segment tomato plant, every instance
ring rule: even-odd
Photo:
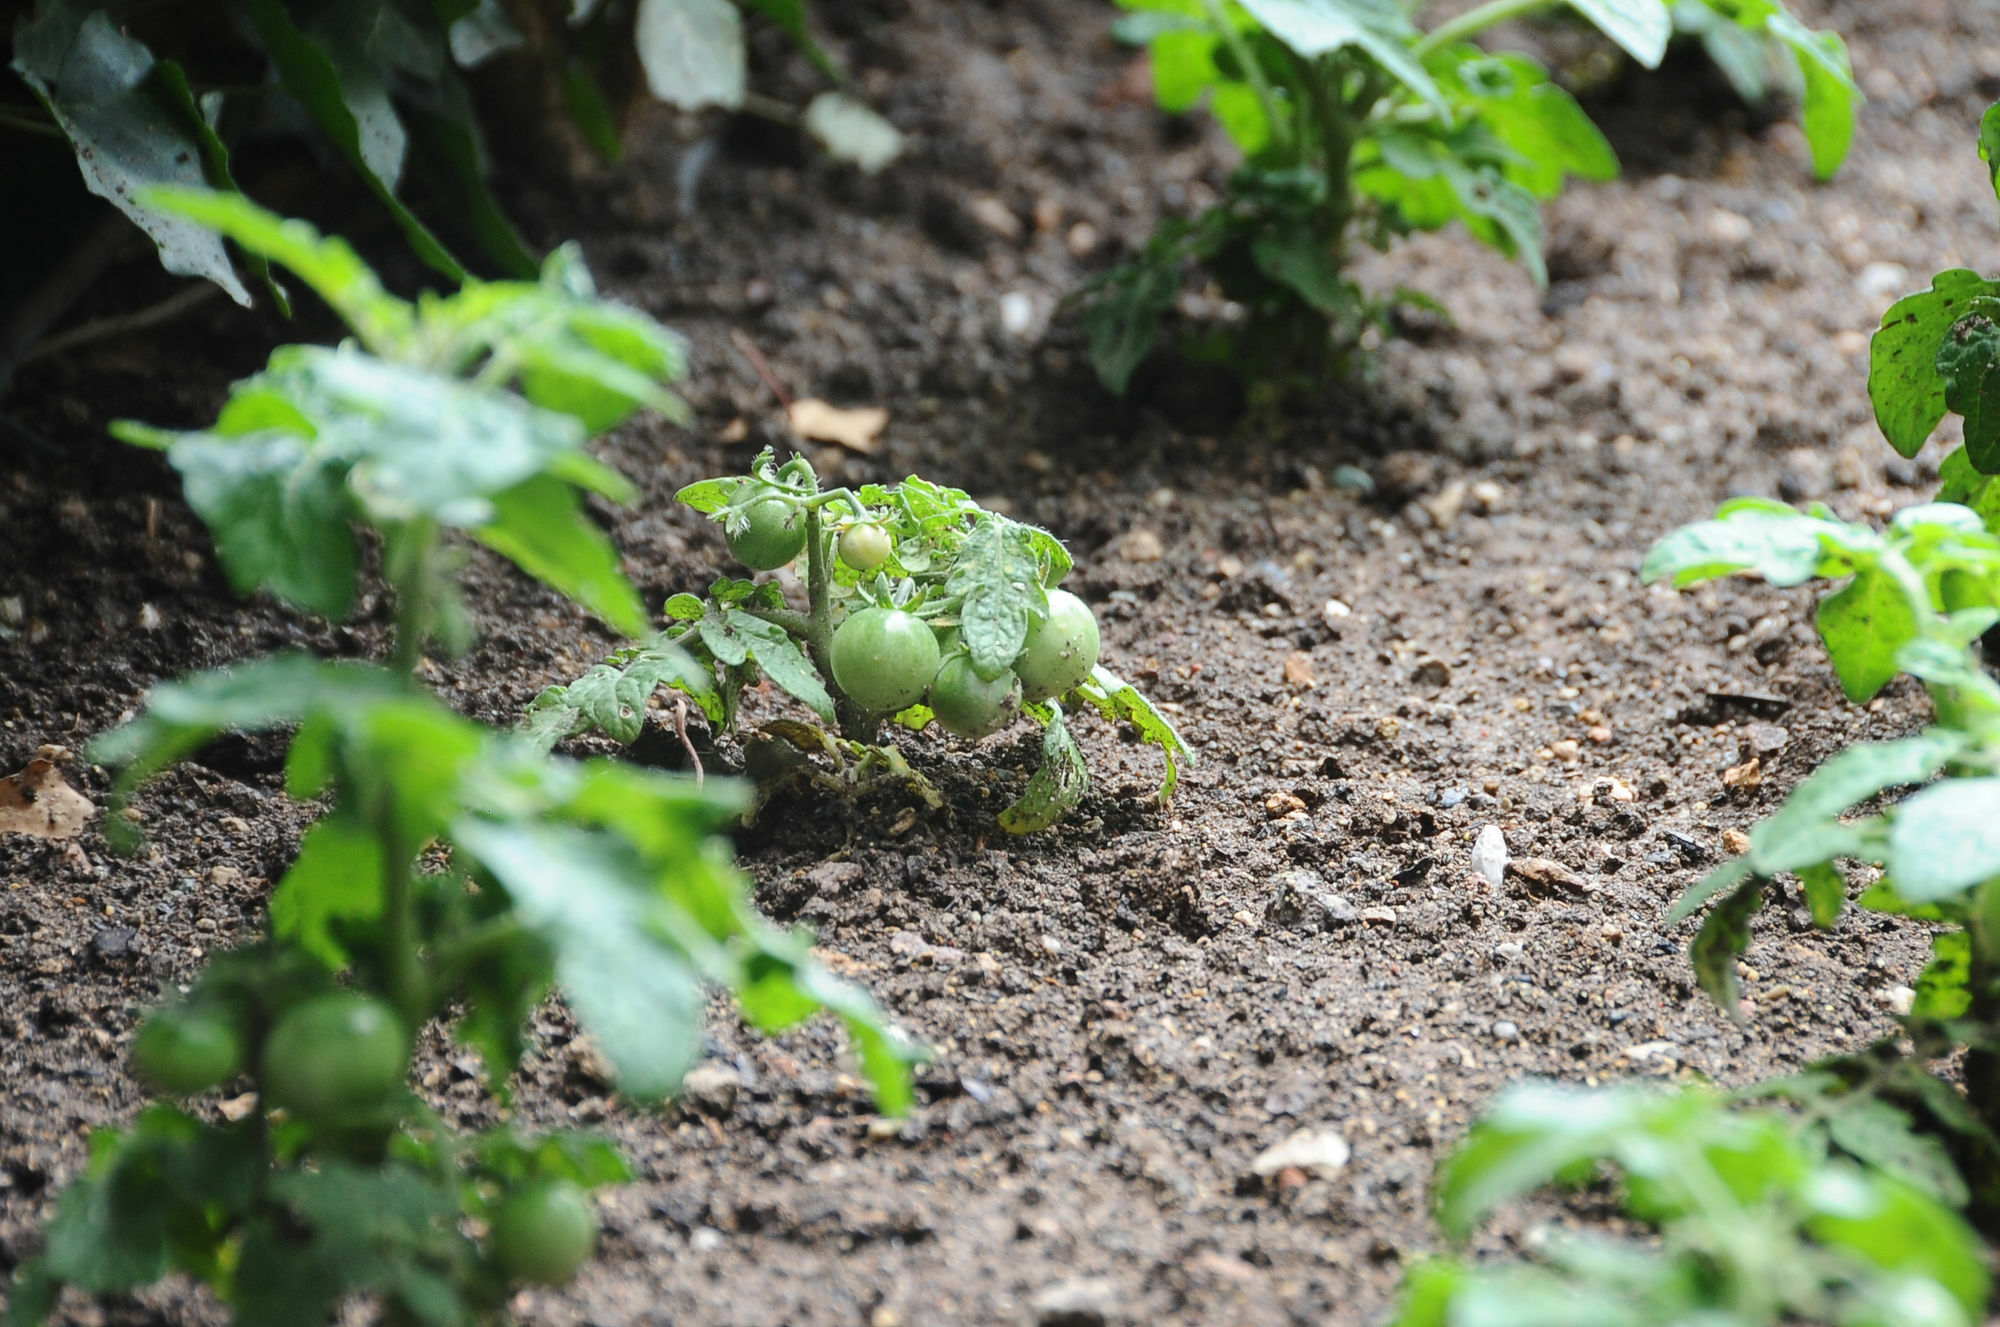
[[[1546,281],[1539,204],[1560,194],[1567,178],[1612,179],[1620,168],[1611,147],[1572,98],[1526,55],[1482,50],[1471,39],[1499,22],[1555,7],[1559,0],[1484,0],[1427,29],[1419,25],[1427,0],[1120,0],[1122,37],[1147,46],[1157,99],[1168,112],[1187,112],[1203,100],[1245,156],[1222,201],[1196,217],[1167,220],[1136,257],[1090,284],[1076,298],[1091,360],[1106,388],[1122,393],[1181,293],[1183,266],[1197,259],[1239,316],[1189,333],[1190,354],[1230,360],[1253,377],[1311,376],[1342,367],[1399,304],[1437,307],[1414,292],[1368,294],[1349,275],[1350,256],[1360,244],[1385,247],[1399,236],[1461,223],[1474,237],[1525,263],[1538,284]],[[1782,52],[1797,64],[1815,170],[1824,178],[1837,168],[1849,147],[1860,97],[1839,37],[1808,30],[1775,0],[1689,0],[1711,20],[1699,27],[1714,50],[1727,31]],[[1644,66],[1659,64],[1675,25],[1667,0],[1569,0],[1569,5]]]
[[[331,617],[350,610],[360,579],[356,525],[375,530],[397,615],[390,667],[281,655],[158,685],[140,716],[91,743],[92,759],[118,769],[117,799],[225,732],[291,731],[286,790],[326,806],[270,895],[268,936],[213,960],[183,1002],[152,1015],[134,1040],[134,1067],[158,1090],[190,1096],[247,1076],[249,1113],[157,1106],[93,1140],[89,1168],[62,1193],[42,1251],[14,1275],[5,1327],[39,1323],[64,1287],[121,1295],[178,1270],[206,1282],[244,1323],[328,1321],[352,1295],[372,1296],[388,1322],[468,1323],[498,1315],[515,1281],[562,1281],[591,1253],[595,1227],[584,1190],[628,1177],[612,1146],[563,1133],[531,1140],[504,1128],[466,1136],[435,1116],[408,1086],[414,1037],[439,1022],[480,1057],[491,1091],[505,1097],[535,1005],[558,991],[636,1103],[670,1096],[699,1055],[706,986],[732,991],[751,1024],[778,1031],[824,1010],[842,1019],[885,1112],[906,1107],[913,1050],[866,997],[817,966],[805,938],[762,920],[718,830],[745,806],[739,789],[566,760],[460,717],[419,690],[411,677],[426,642],[456,650],[470,637],[449,538],[477,540],[625,631],[644,630],[645,612],[579,493],[628,498],[631,486],[584,451],[585,438],[646,407],[675,411],[680,342],[642,313],[598,300],[574,250],[558,250],[536,282],[476,282],[414,305],[393,297],[347,247],[221,194],[152,193],[146,203],[225,232],[243,248],[289,268],[349,322],[357,341],[341,348],[281,347],[263,372],[237,384],[213,428],[180,434],[122,424],[120,436],[164,450],[211,529],[230,581]]]
[[[1189,752],[1168,719],[1137,691],[1099,664],[1099,630],[1091,608],[1058,584],[1072,569],[1070,554],[1051,533],[981,508],[964,493],[912,476],[897,484],[823,490],[804,457],[778,464],[768,449],[745,475],[705,480],[682,489],[678,498],[730,530],[744,513],[781,507],[799,514],[805,529],[805,605],[789,603],[779,582],[720,578],[705,597],[677,593],[664,604],[670,626],[567,684],[544,691],[529,709],[526,731],[544,746],[593,728],[630,743],[642,732],[648,700],[661,686],[679,693],[719,729],[735,730],[742,691],[764,676],[839,734],[788,721],[768,726],[769,738],[835,764],[835,787],[887,770],[932,800],[936,793],[890,747],[877,744],[885,717],[916,730],[934,723],[965,738],[990,735],[1021,713],[1044,725],[1044,764],[999,822],[1014,833],[1046,828],[1078,804],[1088,789],[1087,775],[1063,706],[1085,703],[1113,722],[1128,722],[1166,757],[1161,799],[1169,798]],[[786,759],[783,771],[820,770]]]

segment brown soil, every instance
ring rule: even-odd
[[[1201,760],[1169,809],[1151,803],[1158,758],[1094,721],[1080,725],[1096,788],[1070,824],[1024,840],[992,826],[1034,744],[1016,731],[972,751],[907,737],[909,756],[952,792],[947,812],[909,824],[902,798],[785,801],[741,841],[768,911],[815,927],[825,951],[936,1052],[910,1120],[880,1123],[826,1027],[766,1043],[717,1008],[712,1057],[741,1080],[734,1106],[641,1113],[612,1100],[551,1010],[517,1112],[530,1125],[596,1125],[626,1145],[644,1177],[607,1198],[605,1256],[568,1291],[522,1296],[531,1323],[846,1324],[1128,1320],[1245,1324],[1377,1321],[1409,1262],[1440,1245],[1426,1208],[1430,1170],[1494,1090],[1525,1074],[1582,1082],[1698,1075],[1737,1085],[1873,1038],[1926,953],[1918,929],[1851,915],[1827,935],[1786,907],[1766,912],[1747,960],[1754,1017],[1737,1029],[1695,992],[1669,903],[1828,752],[1917,724],[1924,702],[1906,685],[1864,710],[1843,703],[1810,627],[1811,593],[1735,583],[1680,596],[1636,583],[1648,542],[1740,491],[1822,500],[1853,517],[1924,497],[1934,471],[1895,459],[1871,428],[1864,335],[1888,300],[1947,264],[1991,266],[1995,198],[1971,145],[1978,113],[2000,87],[2000,14],[1936,0],[1803,5],[1846,35],[1870,99],[1855,156],[1831,188],[1812,185],[1797,129],[1729,106],[1697,64],[1614,88],[1597,107],[1629,163],[1626,181],[1578,190],[1550,210],[1552,289],[1453,234],[1415,241],[1365,271],[1445,298],[1459,324],[1386,349],[1370,380],[1302,412],[1250,414],[1226,382],[1182,368],[1150,368],[1125,404],[1097,392],[1068,328],[1041,329],[1054,300],[1226,178],[1227,151],[1199,122],[1164,123],[1136,92],[1104,6],[899,0],[829,22],[866,92],[915,137],[910,158],[872,182],[814,161],[755,125],[706,143],[670,118],[643,124],[630,162],[572,198],[524,196],[546,239],[578,234],[606,284],[692,336],[694,427],[631,426],[605,452],[648,493],[614,528],[650,596],[707,584],[724,560],[714,529],[668,500],[679,483],[742,466],[777,431],[770,397],[730,338],[747,335],[790,389],[894,412],[878,456],[817,457],[844,482],[922,471],[1048,526],[1071,542],[1113,666],[1171,705]],[[31,366],[14,398],[0,478],[0,772],[114,725],[156,680],[289,644],[360,655],[382,644],[379,604],[337,627],[232,598],[165,468],[101,440],[113,414],[192,424],[259,355],[254,335],[214,307],[169,334]],[[231,741],[159,780],[138,804],[151,850],[121,859],[94,829],[70,845],[0,837],[0,1274],[34,1251],[54,1195],[84,1162],[86,1134],[139,1108],[123,1046],[145,1005],[250,934],[310,812],[283,798],[276,742]],[[484,558],[470,573],[484,643],[433,679],[453,705],[496,724],[611,646],[601,628]],[[1247,1177],[1253,1156],[1305,1124],[1338,1129],[1354,1150],[1342,1176],[1275,1191]],[[63,1321],[211,1321],[216,1305],[173,1285],[120,1307],[65,1300]],[[1564,873],[1490,887],[1469,873],[1471,840],[1485,824]],[[423,1077],[441,1103],[477,1118],[479,1090],[441,1043]],[[1021,294],[1033,316],[1025,336],[1002,329],[1001,298]],[[1373,500],[1334,483],[1344,464],[1373,469]],[[1755,750],[1762,783],[1723,785]],[[772,86],[803,76],[772,47]],[[72,778],[101,802],[108,780],[86,768]]]

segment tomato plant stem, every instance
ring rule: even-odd
[[[1486,2],[1444,23],[1418,41],[1410,51],[1420,61],[1436,50],[1470,38],[1500,23],[1552,5],[1556,0],[1486,0]]]
[[[834,675],[831,660],[833,627],[831,611],[832,539],[820,520],[819,507],[836,494],[827,494],[805,504],[809,610],[804,635],[809,655],[821,675],[830,680]],[[864,712],[836,688],[835,693],[835,710],[842,736],[854,741],[872,743],[880,726],[877,718]]]
[[[1281,116],[1279,100],[1264,70],[1243,34],[1229,16],[1222,0],[1205,0],[1205,7],[1218,33],[1244,71],[1244,76],[1254,91],[1269,123],[1273,143],[1288,157],[1292,156],[1296,137],[1293,126]]]

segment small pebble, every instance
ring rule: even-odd
[[[1510,858],[1503,831],[1497,825],[1486,825],[1479,832],[1471,852],[1471,869],[1492,885],[1498,887],[1502,882]]]
[[[1504,962],[1511,962],[1520,958],[1525,954],[1524,946],[1517,942],[1508,941],[1496,945],[1492,951],[1495,958]]]
[[[1518,1026],[1511,1021],[1503,1020],[1493,1023],[1492,1034],[1496,1040],[1505,1041],[1513,1041],[1518,1039],[1520,1034]]]
[[[719,1231],[711,1227],[703,1226],[690,1233],[687,1244],[692,1253],[707,1253],[721,1249],[726,1241],[725,1236]]]

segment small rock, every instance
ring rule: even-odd
[[[1290,1115],[1298,1116],[1318,1099],[1323,1091],[1319,1077],[1311,1073],[1300,1071],[1290,1075],[1267,1095],[1263,1103],[1265,1111],[1274,1116]]]
[[[1524,946],[1518,942],[1509,941],[1497,944],[1492,951],[1494,958],[1502,962],[1512,962],[1524,956],[1525,950]]]
[[[1464,803],[1470,795],[1470,790],[1463,787],[1454,787],[1441,790],[1438,795],[1437,804],[1443,809],[1452,809]]]
[[[1438,530],[1448,530],[1464,507],[1471,485],[1465,479],[1456,479],[1447,484],[1439,493],[1420,503]]]
[[[1531,857],[1513,860],[1508,867],[1508,873],[1525,882],[1537,891],[1548,892],[1559,890],[1580,895],[1594,892],[1594,888],[1588,880],[1552,859]]]
[[[1726,851],[1733,855],[1740,855],[1750,850],[1751,842],[1747,833],[1737,829],[1725,829],[1721,836]]]
[[[1283,679],[1287,685],[1309,689],[1316,687],[1317,681],[1314,667],[1310,654],[1302,651],[1294,651],[1286,657],[1283,666]]]
[[[1872,302],[1886,301],[1904,290],[1909,281],[1908,269],[1896,262],[1878,261],[1867,264],[1854,280],[1854,288],[1863,298]]]
[[[124,956],[130,952],[137,933],[134,928],[123,926],[111,926],[98,931],[92,938],[92,948],[99,956],[111,958]]]
[[[969,206],[969,213],[979,224],[1000,237],[1012,241],[1020,240],[1023,232],[1023,227],[1019,218],[1003,201],[989,194],[973,200]]]
[[[1727,788],[1743,790],[1750,790],[1762,785],[1762,762],[1759,757],[1753,756],[1742,764],[1723,770],[1722,783]]]
[[[1011,291],[1001,295],[998,302],[999,319],[1002,330],[1012,337],[1025,338],[1034,330],[1037,319],[1034,297],[1026,291]]]
[[[1398,921],[1398,915],[1395,908],[1384,905],[1376,905],[1361,910],[1359,914],[1361,920],[1367,922],[1374,922],[1393,925]]]
[[[1406,502],[1435,487],[1439,477],[1440,463],[1432,453],[1405,450],[1389,453],[1381,458],[1374,469],[1373,478],[1376,491],[1393,504]]]
[[[1899,1016],[1908,1016],[1913,1009],[1915,993],[1911,987],[1899,984],[1888,987],[1882,993],[1883,1004],[1893,1013]]]
[[[1501,1020],[1495,1022],[1492,1027],[1492,1034],[1496,1040],[1509,1042],[1519,1040],[1520,1032],[1518,1027],[1513,1021]]]
[[[1268,815],[1273,818],[1280,818],[1290,815],[1304,813],[1307,809],[1304,801],[1291,793],[1277,792],[1265,798],[1264,807]]]
[[[152,603],[143,603],[137,617],[137,624],[142,630],[151,631],[158,631],[165,625],[163,617],[157,608]]]
[[[726,1118],[734,1112],[741,1086],[741,1076],[733,1069],[719,1064],[703,1064],[688,1072],[683,1081],[680,1100],[684,1107],[718,1118]]]
[[[1351,616],[1353,610],[1349,605],[1338,599],[1328,599],[1322,606],[1322,616],[1330,624]]]
[[[1760,758],[1775,755],[1789,744],[1789,732],[1784,727],[1774,724],[1758,722],[1750,724],[1742,730],[1739,738],[1742,750],[1751,756]]]
[[[1064,946],[1061,940],[1052,935],[1046,934],[1040,937],[1039,945],[1045,953],[1052,957],[1061,955],[1064,951]]]
[[[1065,238],[1066,246],[1073,256],[1080,258],[1088,256],[1095,251],[1099,243],[1099,234],[1096,228],[1089,223],[1080,221],[1069,229]]]
[[[1106,1277],[1079,1276],[1058,1281],[1036,1292],[1028,1301],[1039,1327],[1101,1327],[1124,1318],[1124,1295],[1116,1282]]]
[[[1486,880],[1488,884],[1496,887],[1502,883],[1510,858],[1503,831],[1496,825],[1486,825],[1480,830],[1474,844],[1471,855],[1471,869]]]
[[[259,1099],[256,1093],[250,1092],[218,1102],[218,1110],[225,1120],[234,1123],[245,1119],[257,1109]]]
[[[864,876],[864,869],[858,863],[829,861],[820,863],[806,872],[806,881],[819,894],[825,896],[837,896],[848,888],[861,882]]]
[[[1499,483],[1489,480],[1480,480],[1471,485],[1470,494],[1475,510],[1484,513],[1491,513],[1499,510],[1505,499],[1505,491]]]
[[[1325,893],[1318,896],[1316,901],[1328,919],[1332,921],[1345,924],[1354,922],[1362,919],[1362,914],[1351,901],[1337,894]]]
[[[1351,1152],[1345,1139],[1331,1129],[1305,1128],[1263,1151],[1252,1161],[1251,1172],[1266,1180],[1289,1168],[1297,1168],[1322,1179],[1334,1179],[1348,1162]]]
[[[1451,676],[1450,668],[1444,660],[1436,657],[1425,657],[1419,660],[1412,675],[1413,685],[1433,689],[1440,689],[1450,684]]]
[[[1739,246],[1750,241],[1754,232],[1753,225],[1748,219],[1736,213],[1718,208],[1708,216],[1706,227],[1709,237],[1719,244],[1727,246]]]
[[[688,1238],[689,1251],[696,1253],[707,1253],[717,1251],[725,1245],[726,1238],[720,1231],[708,1226],[701,1226],[691,1232]]]
[[[1575,764],[1581,759],[1581,745],[1573,739],[1562,739],[1551,744],[1550,750],[1554,758],[1566,764]]]
[[[209,870],[209,880],[213,885],[228,887],[240,884],[243,879],[243,872],[234,866],[218,865]]]
[[[1128,531],[1119,542],[1119,556],[1127,562],[1142,563],[1158,562],[1164,558],[1165,550],[1161,537],[1152,530],[1141,527]]]

